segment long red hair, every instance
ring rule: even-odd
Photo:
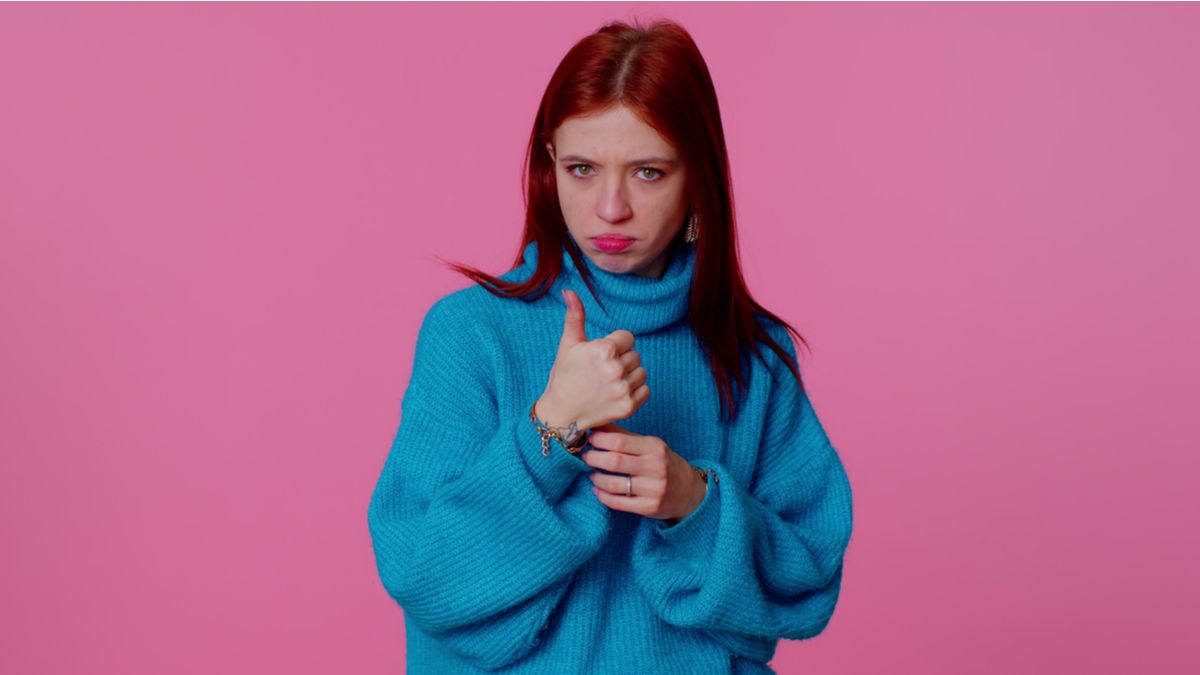
[[[564,57],[546,87],[527,146],[523,182],[526,187],[525,229],[512,269],[524,264],[524,247],[535,239],[539,253],[535,272],[525,282],[511,283],[469,266],[442,261],[499,297],[540,297],[547,292],[561,270],[564,245],[591,292],[597,296],[577,247],[571,246],[557,194],[555,166],[545,147],[565,119],[625,105],[661,134],[679,152],[686,167],[686,196],[697,218],[698,234],[697,245],[694,276],[690,292],[688,319],[709,364],[719,393],[720,414],[735,418],[747,384],[747,362],[750,349],[761,359],[758,341],[767,345],[782,358],[803,390],[804,386],[798,369],[754,317],[759,314],[779,323],[806,346],[808,342],[789,324],[757,303],[749,294],[740,270],[729,165],[716,93],[704,59],[688,32],[673,21],[659,20],[648,27],[612,21],[576,43]]]

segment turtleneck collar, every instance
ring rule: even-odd
[[[568,288],[575,291],[584,306],[586,324],[589,338],[602,337],[618,329],[624,329],[638,335],[664,328],[686,317],[695,261],[695,246],[680,242],[676,244],[661,278],[646,277],[630,273],[613,273],[599,267],[580,250],[580,259],[587,268],[593,285],[604,304],[603,309],[593,296],[564,246],[562,250],[563,269],[551,289],[557,301],[562,303],[561,288]],[[524,248],[526,278],[533,273],[537,263],[537,241],[531,241]]]

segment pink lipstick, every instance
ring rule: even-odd
[[[593,237],[592,240],[598,248],[605,252],[613,253],[622,251],[631,246],[635,240],[631,238],[613,235],[605,235],[600,237]]]

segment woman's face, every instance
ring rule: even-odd
[[[688,206],[684,197],[685,171],[681,159],[666,140],[628,108],[618,106],[602,113],[569,118],[561,124],[546,147],[554,162],[558,197],[568,230],[585,255],[600,268],[615,273],[631,273],[657,278],[665,271],[669,244],[683,226]]]

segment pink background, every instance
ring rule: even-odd
[[[395,673],[403,670],[402,612],[378,582],[365,516],[369,498],[397,424],[418,322],[434,299],[469,282],[439,266],[435,254],[501,273],[517,251],[522,213],[519,166],[537,102],[552,70],[570,45],[611,18],[668,16],[691,30],[714,76],[731,152],[745,272],[756,298],[794,323],[815,349],[802,357],[814,402],[851,475],[857,507],[841,602],[827,631],[811,641],[782,642],[773,665],[782,673],[1197,673],[1198,562],[1196,347],[1200,285],[1195,275],[1200,175],[1200,6],[1192,4],[392,5],[4,4],[0,10],[0,306],[3,312],[0,483],[0,671],[8,673]]]

